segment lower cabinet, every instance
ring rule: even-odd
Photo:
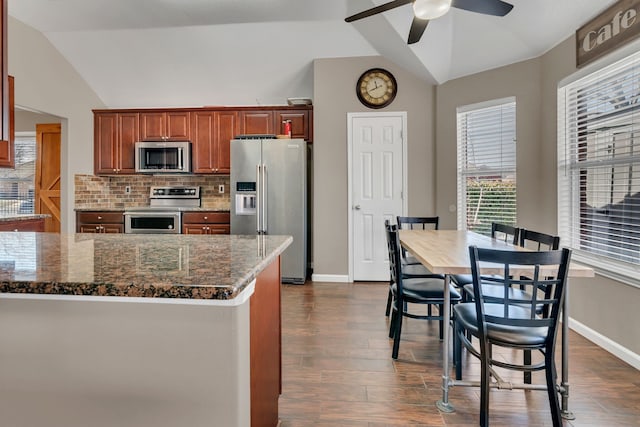
[[[76,217],[76,232],[81,233],[124,233],[124,211],[111,211],[107,212],[97,211],[86,211],[84,212],[77,212]]]
[[[35,218],[33,219],[16,220],[12,220],[4,221],[0,222],[0,231],[30,232],[44,232],[45,226],[45,220],[42,218]]]
[[[198,212],[187,212],[183,213],[182,226],[182,234],[230,234],[230,214],[226,212],[200,211]]]

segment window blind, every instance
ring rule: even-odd
[[[594,265],[638,281],[640,272],[640,52],[558,89],[558,228],[562,243],[573,248],[575,254]]]
[[[491,231],[491,222],[498,222],[511,225],[516,225],[516,106],[515,97],[457,108],[457,167],[458,229],[475,231],[488,236]]]

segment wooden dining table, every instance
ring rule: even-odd
[[[469,246],[484,248],[503,250],[528,251],[528,249],[488,237],[471,231],[457,230],[399,230],[400,242],[403,247],[433,273],[444,275],[444,302],[442,315],[444,319],[450,319],[450,295],[448,291],[450,284],[450,276],[460,274],[471,274],[471,268],[469,254]],[[568,307],[569,287],[567,283],[562,312],[562,335],[561,340],[562,354],[560,387],[562,416],[567,419],[575,419],[568,407],[569,386],[568,375],[569,364],[568,357]],[[449,388],[456,385],[466,386],[477,385],[477,382],[461,381],[450,378],[449,359],[449,338],[451,330],[449,322],[445,321],[443,325],[443,368],[442,399],[435,404],[442,412],[454,412],[455,408],[448,401]],[[592,268],[571,262],[568,275],[572,278],[586,278],[595,276]],[[486,274],[500,274],[501,270],[481,265],[481,273]],[[538,389],[544,387],[526,384],[516,388]],[[527,274],[528,268],[512,270],[513,274]]]

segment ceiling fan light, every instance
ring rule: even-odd
[[[442,16],[448,12],[451,6],[452,0],[415,0],[413,4],[413,9],[416,17],[423,19],[429,20],[438,18]]]

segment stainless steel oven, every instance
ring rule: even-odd
[[[125,221],[125,233],[142,234],[174,234],[181,233],[182,224],[180,211],[148,210],[136,210],[134,211],[127,211],[124,213]]]
[[[182,210],[200,206],[200,187],[182,186],[177,187],[150,187],[150,203],[148,207],[141,207],[125,210],[125,233],[142,234],[178,234],[182,232]]]

